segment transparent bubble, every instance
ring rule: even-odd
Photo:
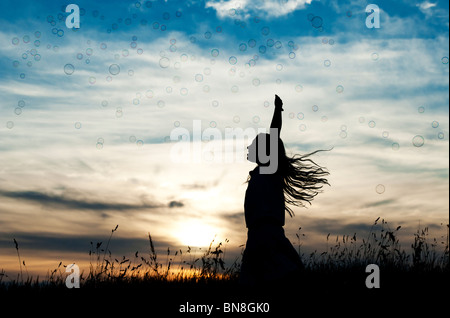
[[[372,120],[370,121],[369,121],[368,125],[370,128],[374,128],[376,126],[376,122]]]
[[[265,103],[264,104],[263,103],[264,107],[266,107],[266,108],[270,106],[269,100],[268,102],[267,100],[263,102]]]
[[[14,45],[18,45],[20,41],[18,37],[14,37],[12,40],[12,44]]]
[[[340,94],[341,93],[343,93],[344,89],[345,88],[341,85],[338,85],[336,88],[336,92]]]
[[[258,124],[260,121],[260,117],[256,115],[252,118],[253,123]]]
[[[299,84],[295,86],[295,91],[299,93],[303,91],[303,86]]]
[[[117,64],[111,64],[109,67],[109,73],[114,76],[119,74],[120,72],[120,66]]]
[[[18,107],[16,107],[14,111],[16,115],[20,115],[22,112],[22,108]]]
[[[80,122],[76,122],[74,125],[75,128],[77,129],[81,129],[82,125]]]
[[[364,123],[365,122],[365,118],[363,117],[359,117],[358,121],[360,122],[358,123]]]
[[[132,134],[129,138],[129,142],[131,143],[135,143],[136,141],[136,137],[133,135]]]
[[[71,64],[66,64],[64,67],[64,71],[66,75],[72,75],[74,73],[75,67]]]
[[[266,26],[261,29],[261,34],[265,36],[269,35],[270,33],[270,28]]]
[[[315,15],[311,13],[310,12],[307,16],[308,21],[312,21],[315,16]]]
[[[10,121],[9,120],[6,124],[6,126],[8,129],[12,129],[14,126],[14,122]]]
[[[439,132],[438,135],[438,139],[442,139],[441,140],[445,138],[443,137],[445,137],[443,132]]]
[[[161,108],[165,107],[165,102],[163,100],[159,100],[157,103],[157,107]]]
[[[237,62],[237,58],[235,56],[231,56],[229,59],[229,63],[232,65],[235,65]]]
[[[201,74],[196,74],[195,77],[195,81],[198,82],[202,82],[203,80],[203,75]]]
[[[24,79],[26,75],[24,74],[26,73],[22,73],[18,76],[22,79]]]
[[[324,66],[326,67],[330,67],[331,65],[331,61],[327,59],[327,60],[324,61]]]
[[[242,52],[246,51],[247,49],[247,45],[245,43],[241,43],[239,46],[239,50]]]
[[[396,142],[394,142],[391,147],[392,147],[392,150],[397,151],[400,149],[400,145]]]
[[[57,36],[60,37],[62,37],[64,35],[64,31],[61,29],[60,28],[57,32]]]
[[[103,148],[103,143],[97,142],[96,147],[98,150],[104,149]]]
[[[260,84],[260,79],[256,78],[255,77],[252,81],[252,84],[255,86],[259,86]]]
[[[18,106],[21,108],[23,108],[25,105],[25,101],[23,100],[19,100],[18,102]]]
[[[322,27],[323,23],[323,19],[319,16],[314,16],[311,21],[311,25],[315,28],[319,28]]]
[[[17,68],[19,66],[20,62],[18,60],[14,60],[13,63],[13,67]]]
[[[107,49],[107,47],[106,43],[101,43],[100,45],[100,49],[105,50]]]
[[[142,140],[138,140],[137,139],[136,144],[138,147],[142,147],[144,145],[144,141]]]
[[[30,37],[28,35],[24,35],[26,36],[23,36],[23,42],[25,43],[29,43],[30,41]]]
[[[299,130],[303,132],[304,131],[306,130],[306,125],[304,124],[300,124],[299,126]]]
[[[95,84],[96,82],[96,78],[92,76],[88,78],[90,79],[88,80],[91,85]]]
[[[438,128],[439,126],[439,122],[435,121],[433,121],[431,125],[433,128]]]
[[[28,54],[27,53],[23,53],[22,55],[22,59],[27,59],[28,58]]]
[[[248,42],[248,46],[252,48],[256,46],[256,40],[252,39],[251,38]]]
[[[153,97],[154,95],[153,91],[150,89],[148,89],[145,94],[148,99],[149,97],[149,99]]]
[[[173,91],[172,87],[168,86],[167,88],[166,86],[166,93],[171,94]]]
[[[134,106],[135,105],[139,105],[140,104],[140,100],[138,98],[134,98],[132,102]]]
[[[36,54],[34,57],[35,62],[36,61],[40,61],[41,59],[41,55],[40,54]]]
[[[109,74],[106,78],[107,83],[108,82],[111,82],[112,80],[112,78]]]
[[[207,75],[211,75],[211,69],[208,67],[206,67],[203,71],[204,74]]]
[[[324,115],[324,116],[321,117],[321,121],[323,122],[327,122],[328,121],[328,117]]]
[[[116,110],[115,116],[118,118],[121,118],[123,116],[123,112],[121,107],[118,107]]]
[[[204,85],[202,89],[204,91],[202,92],[209,93],[210,91],[210,86],[208,85]]]
[[[275,43],[276,42],[272,39],[268,39],[266,43],[267,46],[269,47],[273,47]]]
[[[419,114],[420,113],[424,113],[425,111],[425,107],[424,106],[420,106],[418,109]]]
[[[371,58],[373,61],[377,61],[379,58],[379,54],[375,52],[371,54]]]
[[[182,96],[186,96],[188,93],[188,89],[186,88],[182,88],[180,89],[180,93]]]
[[[239,87],[237,85],[233,85],[231,88],[231,90],[233,93],[237,93],[239,91]]]
[[[295,118],[295,114],[292,112],[290,113],[289,113],[288,117],[291,119]]]
[[[169,58],[165,57],[162,57],[159,62],[160,67],[162,68],[166,68],[170,66],[170,62]]]
[[[215,121],[211,121],[209,125],[210,125],[211,128],[216,128],[217,127],[217,123]]]
[[[236,115],[236,116],[233,117],[233,122],[235,123],[239,123],[240,121],[240,117]]]
[[[218,49],[215,49],[211,50],[211,56],[213,57],[217,57],[219,54],[219,50]]]
[[[304,114],[301,112],[300,111],[297,115],[297,117],[299,120],[303,120],[304,118]]]
[[[174,127],[179,127],[180,126],[180,122],[179,121],[175,121],[174,123]]]
[[[262,45],[259,47],[259,51],[262,55],[263,54],[265,53],[267,49],[266,46]]]
[[[347,137],[347,132],[345,131],[341,131],[339,135],[342,139],[348,138]]]
[[[290,52],[289,54],[289,58],[292,59],[293,59],[297,56],[296,55],[294,52]]]
[[[424,145],[424,141],[425,141],[423,136],[419,135],[417,135],[413,137],[412,142],[415,147],[422,147]]]
[[[378,194],[383,194],[385,191],[385,186],[382,184],[378,184],[375,189]]]
[[[345,125],[341,125],[340,129],[342,130],[340,131],[347,131],[347,126]]]
[[[39,47],[41,43],[40,40],[35,40],[34,43],[35,46],[38,47]]]
[[[204,33],[205,40],[206,39],[210,39],[212,35],[211,32],[208,31]]]
[[[217,100],[213,100],[212,102],[212,106],[214,107],[218,107],[219,106],[219,102]]]
[[[449,64],[449,58],[445,56],[446,57],[442,57],[441,62],[446,65],[447,64]]]
[[[313,111],[316,112],[320,109],[319,108],[317,105],[313,105],[312,108]]]
[[[389,136],[389,132],[387,131],[383,131],[382,134],[383,139],[384,138],[388,138]]]
[[[281,64],[277,64],[276,67],[277,72],[278,71],[282,71],[283,69],[283,65]]]

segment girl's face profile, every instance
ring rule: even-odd
[[[252,142],[247,148],[248,150],[247,159],[248,161],[256,163],[257,153],[257,148],[256,146],[257,142],[256,137]]]

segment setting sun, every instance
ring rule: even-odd
[[[183,223],[178,226],[174,235],[175,237],[182,245],[194,247],[203,247],[208,246],[218,233],[218,229],[211,226],[200,220],[190,220]]]

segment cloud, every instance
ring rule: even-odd
[[[239,16],[242,18],[247,18],[254,15],[263,17],[274,18],[284,16],[297,10],[300,10],[305,8],[307,4],[311,4],[312,0],[235,0],[222,0],[218,1],[207,1],[205,5],[206,8],[214,8],[216,11],[218,16],[222,18]]]

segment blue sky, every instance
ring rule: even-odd
[[[0,240],[1,268],[14,268],[16,261],[11,238],[17,237],[36,272],[63,261],[86,261],[89,241],[105,236],[119,223],[115,248],[118,254],[145,248],[147,232],[152,232],[162,248],[169,246],[205,245],[215,236],[230,239],[230,250],[238,254],[247,234],[243,220],[244,182],[253,165],[243,160],[225,162],[213,151],[220,141],[191,142],[190,146],[202,148],[201,162],[177,162],[172,154],[176,143],[167,141],[171,131],[178,127],[193,133],[194,120],[201,120],[202,129],[216,127],[224,136],[226,128],[256,129],[269,127],[272,113],[273,94],[279,94],[285,103],[281,136],[291,154],[334,147],[332,151],[318,155],[316,160],[329,169],[331,185],[306,209],[294,209],[296,217],[287,221],[286,233],[293,241],[299,225],[307,232],[305,247],[313,250],[323,245],[326,234],[351,234],[367,230],[378,216],[403,227],[405,239],[411,238],[418,225],[428,225],[439,236],[445,231],[439,224],[448,222],[448,190],[449,18],[447,1],[379,1],[381,28],[369,30],[365,25],[367,1],[229,1],[74,1],[82,9],[81,28],[75,32],[65,27],[65,1],[26,1],[19,6],[13,0],[0,3],[0,90],[2,98],[0,102]],[[236,159],[245,157],[245,149],[235,150]],[[74,71],[68,75],[63,71],[69,63]]]

